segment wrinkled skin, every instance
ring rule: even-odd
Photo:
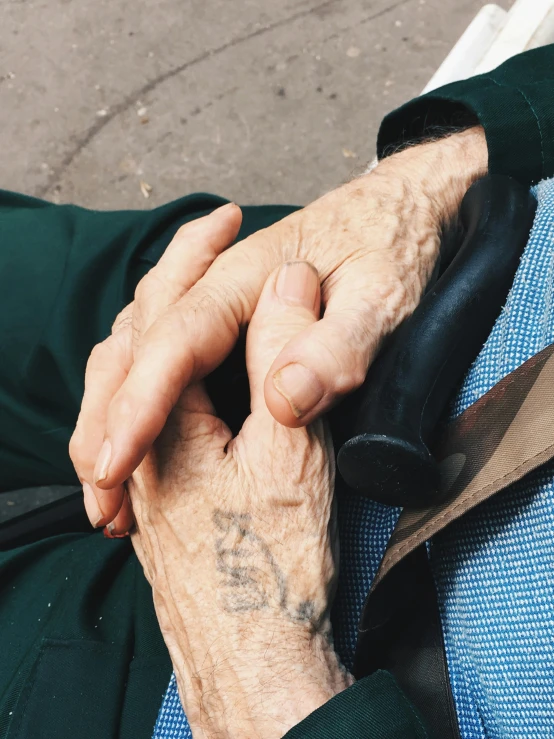
[[[111,524],[113,533],[122,533],[133,521],[122,486],[149,450],[185,387],[211,372],[230,351],[240,331],[250,321],[266,279],[273,270],[288,259],[308,259],[318,270],[322,284],[323,316],[287,341],[270,365],[265,386],[265,401],[274,418],[288,427],[299,427],[312,422],[344,395],[360,385],[385,336],[415,309],[436,260],[442,226],[453,217],[469,184],[487,170],[487,147],[482,129],[474,128],[431,143],[418,145],[385,159],[370,173],[341,186],[300,211],[224,251],[238,233],[241,215],[238,206],[224,206],[215,218],[201,219],[180,229],[161,260],[138,285],[135,300],[116,322],[112,336],[94,349],[87,368],[85,396],[69,451],[85,490],[85,501],[93,525]]]
[[[321,418],[305,428],[290,429],[275,421],[265,405],[264,384],[268,369],[285,343],[318,319],[320,306],[318,274],[305,261],[285,265],[289,288],[274,272],[267,282],[250,325],[247,338],[247,365],[251,390],[251,413],[236,439],[217,416],[201,384],[187,388],[175,406],[162,433],[127,485],[136,521],[132,542],[153,590],[157,616],[172,659],[182,702],[195,739],[276,739],[353,681],[338,662],[330,641],[329,611],[335,581],[337,548],[333,512],[334,463],[330,437]],[[285,295],[279,295],[275,285],[285,284]]]

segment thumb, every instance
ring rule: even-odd
[[[351,284],[348,289],[336,288],[328,300],[323,318],[307,327],[288,342],[270,368],[265,386],[265,396],[268,409],[279,422],[288,427],[305,426],[333,406],[338,399],[360,386],[364,380],[369,366],[379,350],[382,337],[390,332],[398,322],[393,316],[402,318],[402,306],[398,307],[394,300],[390,300],[393,310],[383,298],[378,285],[372,290]]]
[[[269,370],[279,353],[288,342],[317,321],[320,314],[320,282],[317,270],[308,261],[292,261],[284,264],[270,275],[266,282],[250,324],[247,337],[246,358],[250,385],[251,407],[253,412],[262,407],[265,408],[264,387]],[[282,405],[288,405],[287,400],[281,395]]]

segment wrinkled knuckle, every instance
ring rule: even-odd
[[[128,314],[117,318],[112,327],[112,333],[115,334],[123,330],[125,330],[131,327],[133,323],[133,316]]]
[[[247,308],[243,298],[241,289],[233,279],[223,285],[219,286],[217,290],[206,287],[196,301],[194,313],[196,319],[201,318],[209,322],[216,317],[218,321],[222,321],[222,327],[234,335],[238,333],[238,328],[246,323],[247,315]]]
[[[112,333],[115,333],[133,324],[133,303],[130,303],[118,314],[112,326]]]
[[[257,301],[257,293],[251,286],[241,283],[237,280],[231,280],[224,292],[223,299],[229,310],[233,312],[237,323],[240,325],[244,325],[253,311]]]
[[[189,427],[186,436],[186,441],[193,441],[204,448],[213,445],[214,438],[220,435],[223,431],[223,422],[219,418],[209,415],[203,415],[196,418],[194,424]]]
[[[304,259],[309,253],[314,234],[314,229],[309,208],[305,208],[300,211],[290,215],[263,230],[264,244],[265,248],[282,262]]]

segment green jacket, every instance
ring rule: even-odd
[[[0,192],[0,343],[4,351],[0,365],[0,490],[43,484],[71,484],[76,482],[66,449],[79,407],[86,359],[92,345],[107,335],[114,316],[132,297],[134,285],[157,258],[179,225],[221,204],[221,199],[203,195],[191,196],[149,212],[95,213],[71,206],[55,206],[30,198]],[[0,739],[50,738],[63,739],[150,739],[172,667],[155,619],[150,591],[127,540],[104,541],[99,533],[74,534],[44,540],[0,554]],[[491,73],[442,88],[406,104],[385,118],[378,136],[378,153],[381,158],[405,143],[435,135],[437,128],[463,126],[478,120],[484,127],[488,143],[490,172],[510,174],[529,185],[554,174],[554,45],[517,56]],[[420,739],[428,735],[418,715],[387,672],[378,672],[358,682],[309,716],[286,735],[287,739]],[[291,208],[246,208],[241,238],[291,212]]]

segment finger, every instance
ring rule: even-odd
[[[241,212],[237,205],[227,204],[210,215],[187,224],[179,230],[157,265],[140,282],[136,292],[136,300],[119,314],[114,325],[115,334],[119,336],[119,331],[125,330],[125,340],[132,339],[125,346],[125,356],[120,352],[118,356],[113,356],[114,343],[111,338],[100,344],[87,368],[87,377],[82,407],[72,445],[72,458],[81,479],[88,481],[96,493],[100,488],[94,485],[94,468],[100,452],[105,434],[109,407],[111,401],[125,380],[133,362],[133,338],[155,319],[156,315],[175,300],[200,278],[211,262],[236,237],[241,221]],[[105,505],[98,499],[99,505],[106,509],[104,518],[108,521],[117,514],[117,506],[122,500],[122,480],[105,488],[118,491],[111,503],[104,497]]]
[[[114,324],[114,331],[131,324],[133,340],[140,336],[164,309],[177,300],[200,278],[220,252],[237,237],[242,218],[241,208],[230,202],[209,215],[191,222],[180,228],[158,263],[141,281],[137,287],[135,300],[120,313]],[[122,485],[117,486],[115,495],[112,489],[109,499],[102,489],[93,484],[88,487],[95,495],[105,513],[102,520],[108,515],[116,517],[106,527],[106,536],[120,536],[130,528],[133,518],[131,504],[127,494],[122,496]],[[104,433],[108,403],[100,407],[96,401],[95,408],[96,420],[89,416],[91,426],[101,427]],[[92,461],[93,467],[100,450],[98,446]],[[130,356],[126,366],[125,377],[132,363]],[[121,499],[121,506],[116,516],[117,504]],[[212,406],[206,396],[208,410]],[[117,390],[119,386],[113,389],[112,395]]]
[[[132,324],[134,309],[135,305],[133,300],[132,302],[125,306],[121,312],[117,316],[113,324],[111,333],[114,334],[118,331],[131,328]]]
[[[131,503],[127,492],[125,492],[121,506],[116,516],[106,527],[104,531],[105,538],[118,538],[127,535],[134,525],[134,518]]]
[[[89,497],[85,496],[85,506],[93,527],[104,525],[117,516],[123,497],[123,488],[121,484],[102,490],[93,484],[94,465],[102,444],[108,406],[111,399],[126,377],[132,361],[131,325],[127,325],[94,348],[88,361],[85,376],[85,390],[77,423],[69,445],[69,453],[79,478],[84,485],[88,485]]]
[[[320,312],[320,283],[317,271],[308,261],[293,261],[284,264],[270,276],[265,285],[248,330],[246,356],[250,387],[252,413],[265,408],[264,387],[268,371],[278,354],[290,340],[312,325],[318,320]],[[287,405],[286,401],[281,395],[282,402]]]
[[[241,245],[219,256],[201,280],[180,300],[161,315],[144,335],[135,353],[134,363],[125,382],[110,404],[106,428],[106,442],[95,469],[95,480],[100,487],[114,487],[132,474],[162,429],[171,410],[185,387],[192,381],[200,379],[217,366],[231,350],[242,326],[250,320],[264,283],[274,266],[274,250],[266,243],[254,259],[251,248]]]
[[[196,384],[185,390],[168,421],[158,444],[164,446],[163,456],[167,459],[182,459],[185,466],[199,461],[204,467],[206,463],[206,455],[213,451],[222,451],[230,438],[231,433],[224,424],[217,419],[214,407],[202,384]],[[134,525],[134,516],[129,494],[125,491],[120,509],[114,519],[105,527],[104,534],[106,538],[118,538],[126,535]],[[90,507],[90,487],[85,483],[87,489],[85,493],[85,505]],[[193,446],[203,454],[199,455],[191,454]],[[175,433],[174,425],[179,426],[179,433]]]
[[[135,294],[136,314],[137,307],[141,325],[137,325],[137,316],[135,315],[135,336],[141,336],[165,309],[178,300],[203,276],[216,257],[230,245],[236,238],[241,225],[242,215],[240,208],[234,203],[229,203],[206,216],[187,223],[179,229],[157,264],[152,268],[138,284]]]
[[[327,305],[323,318],[292,339],[278,356],[270,369],[265,388],[267,406],[274,417],[284,425],[291,427],[304,426],[327,410],[343,396],[360,386],[365,379],[369,365],[377,354],[382,338],[393,326],[386,325],[386,316],[394,312],[384,308],[382,292],[359,288],[355,285],[342,285],[340,290],[337,285]]]
[[[157,265],[142,279],[137,288],[137,299],[123,309],[114,322],[112,333],[118,335],[115,340],[110,338],[96,347],[87,368],[84,397],[78,424],[79,428],[72,443],[75,454],[74,463],[80,476],[92,484],[94,468],[105,430],[108,405],[126,377],[133,361],[131,334],[135,336],[142,329],[137,325],[137,313],[149,325],[161,310],[176,300],[200,278],[217,255],[236,237],[241,221],[240,207],[230,203],[207,216],[185,225],[177,233]],[[118,351],[123,344],[124,351]],[[98,444],[98,436],[102,437]]]

